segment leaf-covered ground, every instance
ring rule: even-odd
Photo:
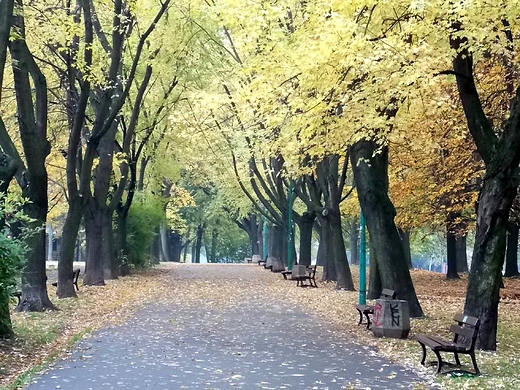
[[[68,352],[69,346],[83,334],[115,322],[125,321],[135,311],[149,302],[171,302],[184,305],[206,305],[209,301],[214,308],[237,304],[246,296],[261,300],[283,300],[306,311],[315,313],[331,324],[338,333],[356,337],[363,343],[377,347],[382,354],[440,382],[445,388],[492,389],[499,388],[520,389],[520,376],[517,369],[520,357],[520,325],[517,319],[520,313],[520,280],[506,280],[500,307],[499,350],[495,353],[477,352],[477,361],[484,375],[477,378],[457,378],[435,377],[432,368],[425,369],[420,366],[420,346],[412,340],[376,339],[361,326],[357,326],[357,313],[353,306],[357,301],[357,292],[335,291],[333,283],[319,283],[319,289],[297,288],[294,282],[284,280],[280,274],[273,274],[255,265],[222,265],[224,279],[226,267],[254,267],[258,277],[253,286],[249,281],[231,284],[216,280],[210,282],[204,279],[187,279],[172,286],[171,273],[184,264],[168,264],[131,276],[108,282],[106,287],[80,287],[79,298],[56,301],[61,311],[25,314],[13,312],[13,319],[19,339],[13,343],[0,345],[0,385],[13,387],[17,376]],[[448,336],[447,331],[454,313],[462,310],[466,280],[446,281],[442,275],[421,271],[412,272],[421,305],[426,314],[426,319],[412,319],[412,333],[433,333]],[[354,278],[358,271],[353,267]],[[54,291],[50,285],[49,294]]]

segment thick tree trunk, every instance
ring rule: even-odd
[[[251,233],[250,238],[251,241],[252,255],[259,254],[260,254],[260,242],[258,232],[258,225],[256,215],[252,214],[251,216],[250,229]]]
[[[332,239],[332,235],[329,218],[322,216],[318,216],[320,223],[321,228],[320,243],[320,250],[322,247],[322,252],[321,252],[323,264],[323,272],[322,281],[333,281],[337,282],[337,278],[336,267],[334,260],[333,244]]]
[[[452,231],[452,228],[449,222],[447,225],[446,237],[447,247],[447,268],[446,279],[459,279],[459,276],[457,272],[457,261],[456,238],[456,233]]]
[[[1,291],[0,294],[0,339],[9,339],[14,335],[10,315],[9,302],[10,298],[6,291]]]
[[[510,114],[497,137],[497,132],[485,114],[475,83],[473,74],[474,70],[472,54],[468,50],[467,40],[462,33],[464,27],[456,20],[452,25],[453,30],[458,33],[450,36],[450,44],[457,54],[453,61],[453,69],[456,76],[457,85],[468,126],[480,154],[486,166],[486,171],[478,199],[476,233],[472,260],[467,287],[465,307],[465,314],[480,318],[481,324],[476,346],[481,349],[496,350],[499,292],[502,281],[501,271],[505,255],[506,234],[509,214],[514,199],[517,193],[520,156],[520,88],[517,89],[510,105]]]
[[[112,221],[113,211],[106,207],[103,214],[103,246],[102,248],[104,280],[108,280],[113,279],[117,279],[119,275],[119,270],[118,257],[116,253],[114,238],[114,231]]]
[[[169,229],[166,225],[162,224],[161,223],[160,229],[160,233],[161,253],[160,260],[166,262],[170,262],[171,260],[170,247],[169,243],[168,234]]]
[[[275,257],[273,258],[283,259],[283,242],[286,241],[283,235],[283,231],[284,231],[283,227],[276,225],[272,225],[269,230],[269,257]]]
[[[218,232],[215,228],[212,232],[211,245],[210,257],[210,261],[208,262],[215,263],[217,262],[216,256],[218,240],[217,241],[218,236]]]
[[[10,48],[13,66],[12,67],[16,97],[18,121],[21,139],[27,165],[27,170],[25,174],[26,183],[22,186],[22,196],[30,201],[23,206],[24,213],[35,221],[28,227],[39,229],[26,240],[29,250],[27,254],[27,263],[22,272],[22,294],[21,301],[15,310],[22,311],[42,311],[46,309],[56,309],[47,296],[45,262],[45,228],[48,204],[47,191],[48,184],[45,163],[46,158],[50,151],[50,144],[47,139],[47,86],[45,78],[35,62],[26,44],[23,13],[19,12],[13,19],[13,25],[18,28],[18,38],[12,40]],[[23,9],[21,0],[17,3]],[[34,100],[32,87],[35,87]]]
[[[410,238],[410,234],[409,230],[404,230],[399,228],[398,231],[404,248],[405,254],[405,258],[409,269],[413,269],[413,266],[411,256]]]
[[[300,255],[298,264],[305,265],[311,265],[311,257],[312,239],[313,227],[315,219],[315,214],[312,212],[306,211],[308,212],[303,213],[301,219],[301,223],[299,224],[300,236]]]
[[[265,258],[265,254],[263,252],[264,248],[263,247],[263,223],[257,223],[257,228],[258,248],[258,254],[262,257],[260,258]]]
[[[370,264],[369,281],[369,285],[367,297],[369,299],[376,299],[380,298],[383,289],[379,271],[378,268],[378,260],[377,262],[375,251],[372,245],[370,245]]]
[[[62,235],[62,244],[60,254],[58,260],[58,279],[57,294],[58,298],[76,297],[75,287],[74,287],[72,278],[73,274],[73,264],[76,247],[77,235],[82,219],[82,205],[81,198],[76,196],[74,199],[70,198],[69,201],[69,207],[63,228]]]
[[[396,211],[388,196],[388,148],[380,145],[373,141],[360,140],[351,149],[351,161],[359,200],[370,235],[383,288],[387,288],[396,291],[398,299],[402,299],[408,301],[411,317],[422,317],[423,313],[417,298],[405,257],[403,245],[394,222]]]
[[[199,224],[197,228],[196,236],[195,249],[195,263],[200,263],[200,259],[202,243],[205,227],[203,224]]]
[[[506,260],[504,276],[507,277],[516,277],[520,276],[518,268],[518,246],[519,224],[516,222],[512,221],[508,223],[507,240],[507,245]]]
[[[468,268],[466,248],[466,243],[467,233],[463,234],[465,235],[457,236],[456,238],[457,266],[457,270],[459,273],[464,272],[462,273],[466,273],[468,272]]]
[[[354,291],[355,290],[352,277],[349,266],[343,237],[340,212],[339,207],[339,201],[336,205],[335,209],[330,210],[328,215],[331,238],[332,249],[331,251],[334,261],[336,273],[336,283],[337,281],[336,289],[342,289],[350,291]]]
[[[12,21],[12,17],[14,5],[14,0],[0,0],[0,102],[1,100],[4,70],[7,56],[7,50],[11,27]]]
[[[511,178],[507,179],[501,170],[492,174],[488,168],[479,197],[477,216],[477,227],[473,257],[468,282],[465,309],[466,314],[480,318],[481,322],[481,328],[478,339],[478,347],[487,350],[495,350],[498,315],[499,291],[502,280],[502,266],[504,261],[507,226],[510,208],[516,194],[517,185],[516,180]]]
[[[360,264],[359,263],[359,256],[358,241],[358,237],[359,229],[357,219],[353,218],[350,224],[350,231],[349,238],[350,246],[351,264],[356,265]]]
[[[102,256],[103,250],[103,213],[95,198],[91,198],[84,216],[86,232],[86,243],[87,253],[85,273],[83,280],[84,285],[105,285],[103,267],[103,260]]]
[[[126,210],[120,207],[117,214],[117,257],[119,268],[119,276],[126,276],[130,274],[130,267],[128,258],[126,258],[128,251],[127,231],[128,227],[128,214]]]
[[[178,232],[174,231],[173,230],[170,234],[171,249],[172,257],[172,261],[175,262],[180,262],[183,247],[182,241],[182,237]]]
[[[316,262],[316,265],[320,266],[324,266],[325,264],[325,259],[326,255],[325,250],[325,244],[324,239],[322,235],[323,230],[321,226],[318,221],[317,219],[314,224],[314,228],[319,236],[318,247]]]

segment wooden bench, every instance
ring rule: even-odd
[[[366,319],[366,329],[370,329],[371,323],[370,315],[374,314],[374,305],[364,305],[358,304],[355,306],[359,313],[359,320],[358,325],[361,325],[363,322],[363,315]],[[383,289],[381,293],[380,299],[396,299],[396,291],[389,289]]]
[[[459,354],[465,354],[470,355],[475,373],[463,370],[456,370],[476,375],[481,375],[477,365],[474,352],[480,324],[479,318],[468,316],[461,314],[455,314],[454,319],[458,324],[450,326],[450,331],[454,335],[452,341],[448,341],[437,336],[419,334],[411,337],[420,343],[423,352],[421,364],[425,366],[426,354],[426,347],[429,347],[435,354],[437,358],[437,362],[427,363],[430,364],[437,364],[437,373],[440,373],[443,365],[455,366],[460,367],[461,365],[459,358]],[[455,364],[443,361],[440,354],[442,352],[454,353]]]
[[[315,278],[317,267],[316,265],[312,265],[307,267],[307,273],[306,275],[294,277],[295,278],[292,279],[297,281],[297,286],[304,287],[308,286],[304,283],[309,280],[309,286],[312,287],[318,287],[316,283]]]
[[[79,277],[80,273],[80,268],[76,268],[78,269],[74,269],[73,274],[72,280],[75,287],[76,291],[79,291],[78,282]],[[52,286],[57,287],[58,283],[57,281],[52,283]]]

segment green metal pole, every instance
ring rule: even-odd
[[[365,224],[365,220],[363,215],[361,212],[360,221],[360,248],[359,271],[359,305],[366,305],[366,243]]]
[[[293,183],[291,180],[289,184],[288,199],[288,270],[291,271],[293,264],[293,231],[292,226],[293,204]]]

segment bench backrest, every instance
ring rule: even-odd
[[[464,315],[462,314],[455,314],[454,319],[457,323],[457,325],[452,325],[449,330],[454,334],[453,341],[454,343],[465,344],[467,350],[469,351],[474,349],[479,330],[480,322],[479,318]]]
[[[388,289],[383,289],[381,293],[380,299],[392,299],[392,300],[396,298],[396,293],[394,290]]]
[[[315,278],[316,271],[317,269],[317,265],[312,265],[308,267],[309,273],[309,277],[313,279]]]

